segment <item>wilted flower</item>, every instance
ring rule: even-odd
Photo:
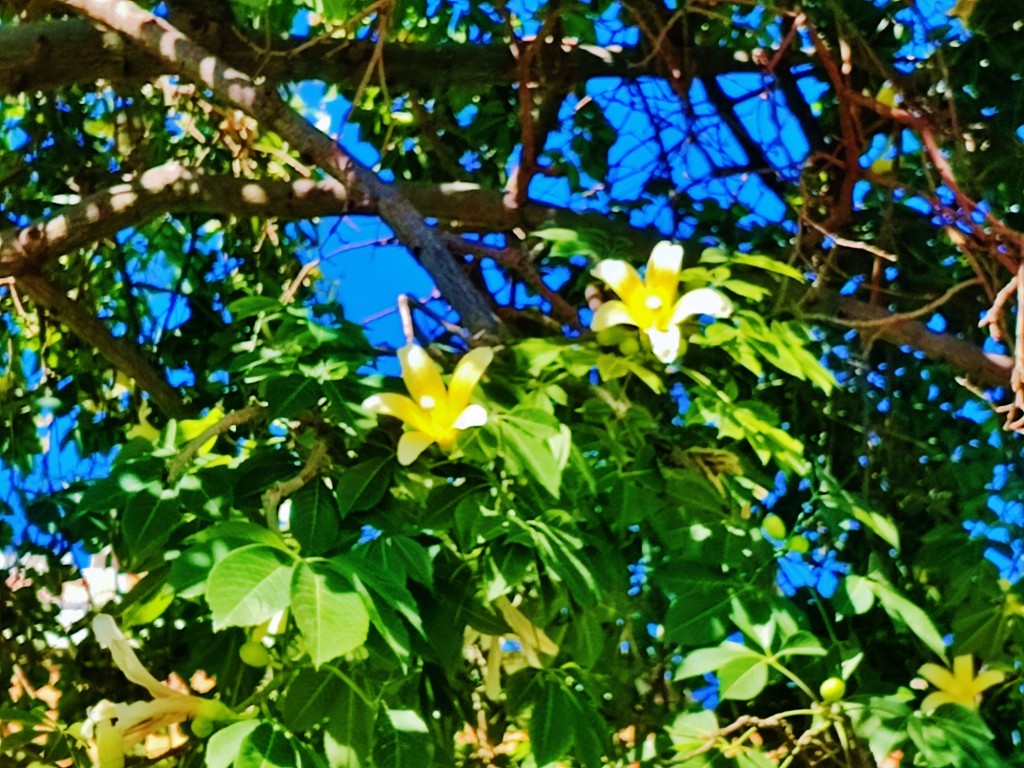
[[[615,325],[629,325],[637,327],[646,334],[656,357],[664,363],[670,363],[678,357],[682,339],[679,325],[688,317],[704,314],[722,318],[732,313],[732,304],[728,298],[714,289],[701,288],[688,292],[677,298],[683,255],[683,247],[664,241],[657,244],[651,253],[644,278],[629,263],[619,260],[603,260],[594,267],[593,274],[609,286],[622,299],[604,302],[595,312],[591,326],[592,330],[599,331]]]
[[[969,709],[977,709],[980,702],[983,691],[1003,681],[1005,677],[1003,672],[995,670],[986,670],[975,676],[973,655],[960,655],[953,660],[952,671],[935,663],[925,663],[919,670],[919,674],[934,686],[937,690],[928,695],[922,703],[921,710],[927,713],[946,703],[958,704]]]
[[[172,724],[199,717],[215,720],[233,719],[237,716],[230,708],[218,701],[182,693],[158,681],[143,665],[112,617],[105,614],[98,614],[93,621],[93,632],[100,645],[109,650],[115,664],[128,680],[147,689],[154,699],[150,701],[139,701],[129,704],[102,701],[90,710],[89,717],[90,730],[97,747],[97,768],[122,768],[126,749],[142,741],[147,735]]]
[[[457,365],[447,389],[442,379],[440,369],[421,346],[410,344],[398,351],[404,383],[410,396],[390,393],[377,394],[364,401],[362,406],[373,413],[394,416],[405,422],[407,429],[399,441],[397,452],[399,464],[410,465],[430,444],[437,443],[443,451],[450,451],[460,430],[483,425],[487,419],[487,412],[481,405],[468,403],[479,380],[493,358],[493,349],[486,347],[477,348],[464,355]]]

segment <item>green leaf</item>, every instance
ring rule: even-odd
[[[519,471],[529,473],[552,497],[559,498],[561,486],[562,473],[569,456],[571,440],[569,431],[551,415],[537,409],[517,408],[499,420],[501,434],[506,450],[502,453]]]
[[[246,521],[235,520],[216,523],[190,537],[189,541],[198,544],[220,540],[256,543],[278,548],[287,552],[287,546],[280,534],[265,527]]]
[[[337,572],[324,564],[300,562],[296,567],[291,587],[292,611],[310,654],[314,667],[361,647],[366,641],[369,628],[369,615],[362,599]]]
[[[393,710],[385,709],[377,719],[373,755],[375,768],[420,768],[431,764],[433,742],[429,739],[427,726],[418,713],[412,710]]]
[[[334,683],[336,693],[333,704],[328,713],[328,718],[325,728],[325,750],[333,768],[360,768],[367,763],[373,743],[376,708],[370,706],[353,684],[336,679]]]
[[[712,577],[704,578],[696,577],[693,584],[687,589],[679,593],[669,608],[664,618],[665,638],[670,642],[676,642],[685,647],[699,646],[720,641],[725,634],[731,599],[726,580]]]
[[[1001,768],[1007,765],[1006,760],[997,753],[992,745],[994,736],[985,723],[977,713],[957,705],[944,705],[928,716],[911,718],[907,721],[907,733],[929,766],[968,766],[980,768]]]
[[[881,576],[875,573],[870,580],[872,590],[882,606],[894,623],[907,627],[913,633],[932,651],[943,660],[947,660],[947,650],[941,634],[928,614],[915,603],[902,595],[890,584],[881,580]]]
[[[148,493],[137,493],[130,497],[124,511],[121,525],[129,556],[133,564],[138,565],[144,562],[163,546],[183,520],[180,508],[180,503],[177,498],[158,498]]]
[[[737,661],[759,662],[765,660],[762,655],[747,647],[730,641],[726,641],[718,647],[698,649],[688,654],[675,674],[675,679],[679,680],[701,676],[709,672],[716,671],[727,664]]]
[[[211,736],[207,742],[205,764],[207,768],[228,768],[232,766],[239,753],[243,741],[260,725],[260,721],[250,720],[235,723],[219,730]]]
[[[283,309],[280,299],[261,296],[250,296],[238,299],[230,303],[227,308],[237,319],[243,319],[264,313],[275,314]]]
[[[393,455],[387,455],[362,462],[345,468],[336,479],[336,496],[340,515],[342,519],[352,512],[366,511],[378,505],[390,487],[394,464]]]
[[[281,702],[281,711],[284,724],[293,732],[307,731],[325,719],[341,688],[345,687],[337,678],[325,671],[319,671],[309,667],[304,667],[292,678]]]
[[[547,765],[567,754],[573,742],[574,730],[572,725],[574,720],[574,709],[568,694],[561,683],[551,683],[539,687],[529,725],[530,743],[532,752],[539,768]]]
[[[276,548],[255,544],[236,549],[214,565],[208,577],[206,596],[212,614],[214,629],[219,630],[229,626],[256,626],[288,606],[291,575],[293,562],[289,555]]]
[[[666,729],[672,740],[672,747],[684,757],[689,753],[693,752],[705,746],[709,740],[715,737],[718,732],[718,721],[713,711],[705,710],[700,712],[680,714],[675,719]]]
[[[260,724],[245,737],[240,747],[234,768],[295,768],[296,762],[295,752],[285,733],[279,730],[272,724],[265,722]]]
[[[775,655],[780,659],[789,656],[825,656],[828,652],[821,644],[820,640],[812,633],[804,629],[786,638],[780,650]]]
[[[767,685],[769,668],[762,658],[738,658],[720,667],[717,671],[720,687],[719,695],[722,700],[739,700],[746,701],[755,698]]]
[[[874,605],[875,597],[870,580],[856,574],[851,574],[841,581],[836,596],[837,600],[845,598],[854,614],[859,615],[866,613]],[[841,611],[846,608],[836,605]]]
[[[267,380],[262,388],[262,395],[267,401],[271,419],[288,418],[293,418],[302,411],[312,408],[318,401],[322,395],[320,384],[315,379],[297,376],[273,377]]]
[[[290,529],[305,554],[317,555],[330,548],[337,537],[340,529],[340,518],[334,495],[321,480],[317,479],[306,485],[290,497]]]
[[[982,659],[995,659],[1001,655],[1006,644],[1009,629],[1005,605],[1002,601],[980,600],[976,599],[967,601],[960,606],[952,622],[952,629],[956,639],[956,648],[958,653],[971,653]]]

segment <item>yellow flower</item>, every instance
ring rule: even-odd
[[[664,363],[670,363],[678,357],[682,340],[679,325],[690,316],[705,314],[720,318],[728,316],[733,310],[729,299],[715,289],[701,288],[688,292],[677,298],[683,254],[683,247],[664,241],[657,244],[651,254],[644,279],[630,264],[620,260],[603,260],[594,267],[593,274],[614,290],[621,299],[604,302],[594,314],[591,328],[596,332],[615,325],[629,325],[637,327],[648,336],[655,356]]]
[[[919,674],[932,684],[937,690],[926,697],[921,706],[922,712],[931,712],[939,706],[948,703],[956,704],[971,709],[977,709],[983,691],[1005,680],[1005,673],[994,670],[986,670],[974,676],[974,661],[972,655],[960,655],[953,660],[952,671],[934,663],[926,663],[919,670]]]
[[[198,717],[214,720],[235,719],[235,713],[221,702],[180,692],[158,681],[143,665],[111,616],[101,613],[93,619],[93,632],[100,645],[109,650],[115,664],[128,680],[147,689],[154,699],[150,701],[139,701],[127,704],[102,701],[90,710],[86,735],[95,739],[97,754],[97,768],[123,768],[125,750],[142,741],[146,736],[171,724]]]
[[[396,417],[405,422],[407,429],[399,441],[397,452],[399,464],[410,465],[430,444],[437,443],[443,451],[451,451],[459,431],[467,428],[481,426],[487,422],[487,412],[481,405],[468,403],[476,385],[493,358],[493,349],[486,347],[477,348],[464,355],[457,365],[447,388],[443,382],[439,368],[422,347],[410,344],[398,351],[404,383],[410,396],[388,393],[374,395],[364,401],[363,407],[372,412]]]

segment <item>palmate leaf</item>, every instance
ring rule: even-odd
[[[182,521],[180,502],[175,496],[164,498],[158,495],[143,492],[134,494],[129,500],[124,510],[121,523],[122,531],[127,549],[127,554],[134,566],[139,567],[165,544]]]

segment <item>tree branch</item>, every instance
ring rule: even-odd
[[[16,283],[18,289],[50,313],[76,335],[96,350],[116,369],[135,381],[138,386],[148,392],[154,403],[163,413],[174,418],[181,418],[189,415],[189,409],[181,397],[168,383],[165,377],[144,357],[139,348],[125,338],[114,337],[106,326],[96,317],[95,313],[59,290],[38,273],[26,273],[19,276]]]
[[[163,59],[171,71],[210,89],[216,98],[239,109],[260,121],[264,127],[276,133],[296,150],[345,186],[349,191],[375,200],[381,216],[435,280],[436,285],[471,332],[500,333],[501,323],[492,310],[488,299],[468,281],[455,259],[418,212],[393,185],[386,185],[368,168],[361,164],[332,139],[302,118],[281,98],[273,81],[257,82],[196,43],[166,21],[127,0],[111,3],[104,0],[61,0],[60,4],[81,13],[105,26],[122,34],[152,55]]]
[[[251,406],[227,414],[186,444],[179,454],[172,459],[168,466],[168,486],[174,485],[186,471],[190,463],[194,460],[205,443],[237,426],[255,421],[263,417],[268,412],[264,406]]]
[[[110,188],[24,228],[0,232],[0,276],[30,274],[58,256],[165,212],[199,211],[217,215],[250,215],[295,219],[350,213],[376,215],[375,202],[365,197],[353,199],[337,180],[284,182],[207,175],[201,171],[171,164],[149,170],[137,180]],[[534,204],[515,209],[506,206],[501,192],[463,183],[447,184],[410,183],[397,185],[424,215],[441,220],[453,228],[478,232],[505,231],[520,226],[533,230],[547,223],[571,229],[601,229],[629,239],[641,253],[647,251],[663,236],[654,230],[635,230],[602,216]],[[885,310],[820,288],[813,289],[811,311],[820,312],[814,319],[842,326],[842,320],[857,322],[871,321],[876,337],[899,345],[907,344],[957,368],[981,384],[1003,387],[1009,383],[1010,358],[984,353],[980,348],[949,334],[934,334],[919,322],[901,321]],[[105,354],[108,360],[141,383],[142,378]],[[90,319],[109,335],[99,320]],[[563,322],[569,322],[570,312],[564,312]]]
[[[46,90],[104,80],[112,82],[141,81],[174,71],[160,59],[125,43],[119,35],[99,31],[87,22],[73,19],[19,24],[0,28],[0,95]],[[202,42],[217,57],[228,60],[242,71],[257,72],[277,83],[320,80],[350,91],[355,88],[373,55],[375,42],[359,40],[284,41],[265,49],[238,30],[219,28],[216,35],[200,33]],[[508,47],[501,44],[437,47],[389,42],[388,82],[397,92],[414,91],[431,93],[455,85],[488,89],[497,83],[510,85],[517,80],[516,60]],[[662,74],[638,49],[614,50],[582,45],[569,47],[559,62],[559,78],[580,84],[597,77],[617,76],[631,79]],[[763,70],[756,62],[737,60],[731,49],[707,46],[689,50],[698,68],[698,75]],[[805,63],[807,58],[794,54],[794,63]]]
[[[929,330],[925,324],[916,320],[902,319],[884,308],[841,295],[827,288],[812,288],[802,306],[811,312],[801,316],[805,318],[837,324],[842,327],[869,322],[872,336],[899,346],[907,345],[922,352],[933,360],[946,363],[980,385],[995,387],[1008,387],[1014,362],[1009,356],[983,352],[980,348],[950,333],[937,333]]]

